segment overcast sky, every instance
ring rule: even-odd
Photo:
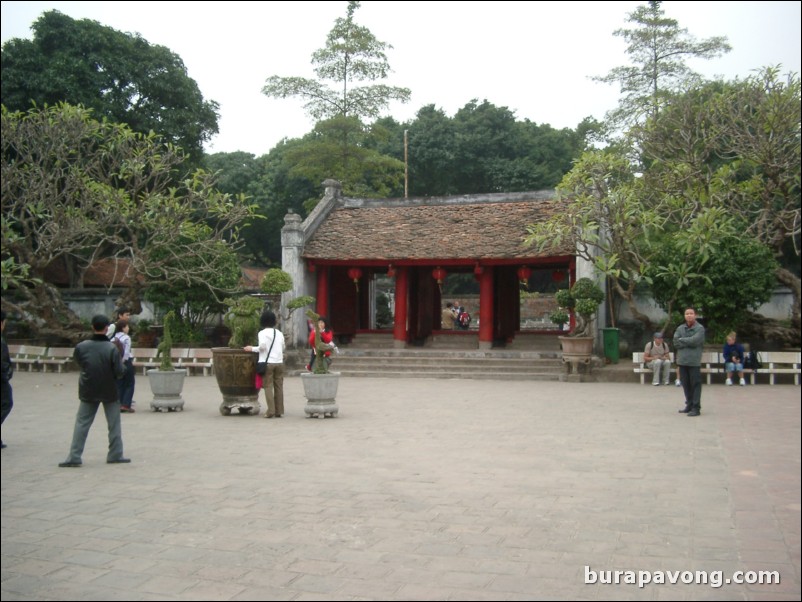
[[[394,104],[387,113],[400,121],[411,119],[421,107],[433,104],[451,116],[473,98],[510,108],[518,118],[573,129],[585,116],[600,118],[618,102],[618,87],[594,82],[588,77],[606,74],[612,67],[627,64],[623,39],[611,35],[616,28],[627,27],[627,15],[643,2],[505,2],[365,1],[355,14],[355,22],[369,29],[378,39],[394,46],[387,54],[394,74],[382,83],[410,88],[413,97],[407,105]],[[45,11],[54,8],[76,19],[89,18],[118,30],[138,33],[150,43],[164,45],[180,56],[206,99],[220,103],[219,132],[206,147],[208,152],[246,151],[260,157],[286,137],[299,137],[311,130],[314,122],[303,113],[300,99],[273,100],[260,93],[269,75],[313,77],[311,54],[323,46],[336,18],[346,15],[347,1],[301,2],[40,2],[2,1],[2,43],[13,37],[31,37],[30,25]],[[709,77],[744,78],[760,67],[781,64],[783,73],[801,71],[800,2],[664,2],[664,12],[697,39],[725,35],[734,50],[718,60],[692,62],[691,67]]]

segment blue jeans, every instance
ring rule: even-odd
[[[124,364],[124,370],[125,370],[123,378],[116,381],[118,392],[118,396],[121,407],[130,409],[132,405],[135,387],[135,369],[133,365],[133,359],[128,359]]]

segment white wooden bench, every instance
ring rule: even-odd
[[[701,368],[701,373],[706,374],[707,385],[711,384],[713,374],[723,374],[725,370],[720,358],[720,353],[705,351],[702,355],[700,370]],[[635,352],[633,355],[633,363],[638,365],[632,369],[635,373],[640,375],[640,383],[645,384],[645,375],[653,373],[652,368],[644,361],[644,352]],[[675,354],[672,352],[670,356],[673,370],[676,368],[675,359]]]
[[[213,373],[213,357],[211,348],[190,348],[186,358],[182,358],[180,367],[188,369],[188,374],[192,375],[194,370],[202,370],[204,377]]]
[[[47,348],[42,346],[22,345],[9,345],[9,354],[13,362],[19,366],[26,365],[26,370],[30,372],[39,367],[40,361],[45,355]]]
[[[146,374],[147,370],[151,368],[157,368],[161,361],[155,359],[158,351],[156,348],[132,348],[133,362],[134,369],[142,368],[142,375]]]
[[[796,351],[771,351],[769,352],[759,352],[760,357],[763,367],[758,370],[758,374],[765,373],[769,375],[769,385],[775,385],[775,375],[780,374],[794,374],[794,385],[800,385],[800,367],[802,352]]]
[[[653,371],[647,362],[644,361],[644,352],[635,352],[633,355],[633,363],[639,365],[632,370],[636,373],[640,375],[640,384],[645,384],[645,374],[653,374]],[[672,371],[676,367],[674,363],[674,352],[670,353],[670,358],[672,366]]]
[[[60,374],[65,367],[73,362],[73,358],[74,348],[70,347],[49,347],[43,356],[39,361],[42,367],[42,372],[47,372],[49,366],[55,366]]]

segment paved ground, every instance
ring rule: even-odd
[[[122,416],[127,465],[105,465],[105,422],[101,412],[91,432],[82,469],[57,468],[67,453],[76,407],[77,374],[16,374],[13,381],[16,406],[3,427],[2,476],[2,600],[800,600],[800,388],[792,386],[704,387],[702,417],[679,415],[681,389],[624,383],[575,383],[343,378],[338,396],[339,418],[306,419],[300,378],[286,382],[287,414],[280,420],[218,414],[220,398],[213,376],[186,379],[184,412],[151,413],[147,380],[137,376],[138,413]],[[777,571],[780,584],[714,584],[737,576],[736,571]],[[675,578],[678,570],[679,584],[624,584],[628,578]],[[681,584],[699,572],[715,583]],[[619,585],[601,584],[622,570]]]

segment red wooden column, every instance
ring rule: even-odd
[[[493,339],[493,322],[494,311],[493,300],[494,296],[493,292],[494,270],[492,266],[485,266],[480,277],[480,304],[479,349],[486,349],[492,347]]]
[[[317,286],[316,303],[316,314],[323,316],[329,316],[328,306],[329,290],[329,268],[326,266],[317,265],[316,268]]]
[[[408,285],[409,273],[407,267],[397,267],[396,272],[395,301],[394,324],[393,338],[395,347],[405,347],[407,338],[407,327],[408,307],[407,303],[408,295]]]

